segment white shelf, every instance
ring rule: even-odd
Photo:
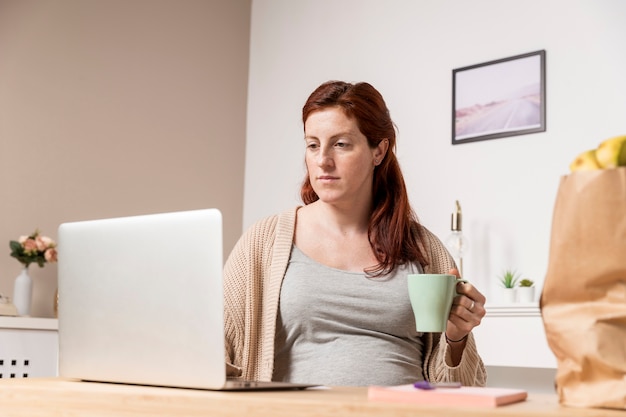
[[[24,317],[0,316],[0,328],[5,329],[17,329],[40,330],[58,330],[58,319],[54,318],[30,317]]]
[[[541,317],[541,312],[538,303],[524,303],[502,304],[489,304],[485,305],[486,313],[486,317]]]

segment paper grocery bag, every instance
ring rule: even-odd
[[[557,360],[556,387],[560,403],[569,406],[626,409],[626,168],[589,171],[577,171],[561,178],[554,207],[548,267],[540,302],[542,318],[548,343]]]

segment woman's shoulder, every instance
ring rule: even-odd
[[[415,223],[413,229],[417,235],[418,241],[427,255],[429,263],[427,267],[430,273],[447,273],[450,268],[454,267],[454,261],[444,244],[437,235],[436,235],[425,226],[419,223]]]
[[[298,207],[293,207],[279,213],[260,218],[247,228],[245,235],[249,237],[267,237],[275,234],[277,230],[292,229],[295,224],[295,218]]]
[[[282,251],[288,251],[291,244],[295,222],[295,213],[298,208],[292,208],[279,213],[261,218],[248,227],[239,239],[228,257],[227,264],[233,260],[242,258],[246,259],[260,256],[264,257],[271,256],[271,252]]]
[[[417,236],[424,240],[429,244],[433,243],[437,244],[437,242],[441,243],[440,239],[431,231],[427,227],[420,223],[414,223],[413,226],[414,231],[419,235]]]

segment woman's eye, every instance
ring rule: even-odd
[[[315,143],[309,143],[308,145],[307,143],[307,148],[309,149],[313,149],[317,148],[317,144]]]
[[[347,143],[342,142],[338,142],[334,145],[341,148],[343,148],[347,146]]]

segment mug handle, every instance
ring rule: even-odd
[[[459,278],[457,278],[455,284],[455,294],[457,295],[461,295],[456,290],[456,285],[459,283],[469,283],[469,281],[465,279]]]

